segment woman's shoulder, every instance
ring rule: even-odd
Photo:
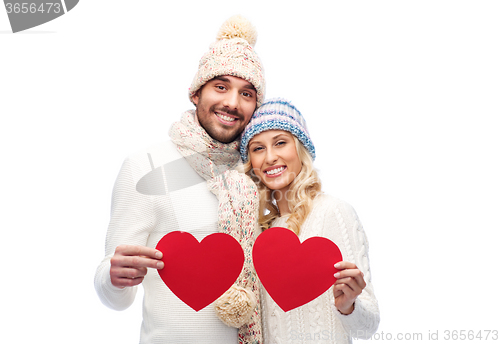
[[[340,214],[344,216],[357,217],[356,212],[352,205],[344,200],[326,193],[320,193],[314,200],[313,207],[315,211],[319,213],[324,215],[333,214]]]
[[[322,194],[317,195],[314,200],[314,205],[316,206],[331,207],[352,208],[352,206],[347,202],[342,199],[336,197],[329,194],[324,193],[320,193]]]

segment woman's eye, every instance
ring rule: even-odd
[[[252,152],[256,152],[262,149],[262,147],[256,147],[252,149]]]

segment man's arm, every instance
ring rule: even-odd
[[[139,158],[125,160],[114,185],[110,221],[106,238],[105,257],[97,269],[94,282],[95,288],[101,300],[107,307],[117,310],[122,310],[127,308],[133,303],[136,292],[136,286],[142,282],[147,272],[147,268],[162,268],[163,263],[158,260],[157,254],[162,254],[153,248],[146,247],[149,236],[154,226],[154,208],[149,195],[142,194],[136,190],[137,181],[148,171],[149,163],[145,155],[145,161],[141,162]]]

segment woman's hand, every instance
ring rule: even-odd
[[[334,285],[333,290],[335,301],[335,305],[340,312],[346,315],[352,313],[354,309],[354,302],[358,296],[366,286],[363,273],[359,270],[355,264],[346,261],[342,261],[334,265],[339,271],[334,276],[337,280]]]

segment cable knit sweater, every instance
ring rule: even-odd
[[[353,208],[346,203],[330,196],[322,194],[315,198],[313,209],[302,226],[299,235],[301,243],[310,237],[317,236],[325,237],[336,243],[341,251],[344,261],[354,262],[363,273],[367,285],[361,294],[356,298],[354,311],[348,315],[341,314],[335,306],[332,288],[314,300],[302,306],[285,313],[279,307],[261,285],[261,295],[263,314],[264,344],[307,343],[333,343],[340,344],[352,342],[351,337],[367,339],[376,332],[380,318],[378,304],[374,294],[371,278],[368,255],[368,242],[361,224]],[[273,221],[273,227],[287,227],[286,221],[289,216],[284,216]]]
[[[110,260],[119,244],[142,245],[154,248],[162,237],[169,232],[179,230],[190,232],[199,242],[207,235],[218,232],[218,201],[215,195],[208,190],[205,180],[194,171],[180,154],[172,142],[168,141],[132,155],[124,162],[115,184],[113,192],[111,216],[106,239],[105,256],[95,273],[95,288],[102,302],[109,307],[116,310],[124,310],[133,303],[137,287],[120,289],[113,286],[110,280]],[[141,343],[183,344],[181,343],[232,344],[238,343],[238,330],[225,325],[218,319],[212,306],[208,306],[197,313],[177,298],[163,282],[156,270],[150,268],[142,284],[144,288],[143,317],[141,332]]]

